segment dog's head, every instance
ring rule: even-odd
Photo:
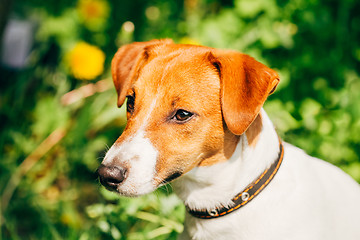
[[[128,124],[122,134],[109,150],[98,170],[101,183],[109,189],[127,196],[135,196],[149,193],[161,185],[184,174],[196,166],[208,166],[228,159],[232,155],[238,140],[238,136],[243,134],[255,119],[269,94],[273,92],[279,81],[279,77],[276,72],[246,55],[233,51],[220,50],[199,46],[174,44],[171,40],[155,40],[148,42],[134,43],[121,47],[115,55],[112,62],[112,74],[118,97],[118,107],[122,106],[126,99]]]

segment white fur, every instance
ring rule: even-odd
[[[107,165],[116,162],[118,165],[128,167],[127,171],[127,175],[123,183],[118,186],[117,191],[121,194],[129,196],[136,196],[148,193],[154,191],[156,187],[153,182],[155,173],[155,168],[158,152],[147,138],[144,137],[144,131],[139,131],[129,140],[120,145],[114,144],[110,149],[106,155],[103,164]]]
[[[277,174],[272,181],[257,197],[240,209],[226,216],[215,219],[197,219],[186,213],[185,228],[179,239],[218,240],[238,239],[263,240],[295,239],[356,240],[360,240],[360,188],[358,184],[338,168],[323,161],[306,155],[303,151],[289,144],[284,143],[285,152],[283,162]],[[262,109],[263,128],[258,142],[255,147],[248,146],[245,133],[242,137],[233,156],[226,162],[208,167],[199,167],[194,169],[174,182],[175,190],[181,199],[191,208],[202,208],[211,209],[222,204],[227,205],[232,197],[259,176],[259,174],[275,160],[279,151],[277,135],[266,113]]]
[[[145,118],[141,126],[134,136],[131,137],[121,144],[116,143],[110,148],[105,157],[102,164],[107,165],[118,165],[127,169],[126,177],[124,181],[118,186],[117,191],[121,194],[128,196],[136,196],[145,194],[154,191],[157,187],[154,182],[155,168],[158,156],[158,150],[153,145],[148,138],[145,137],[146,133],[145,130],[149,119],[156,103],[156,98],[152,103]]]

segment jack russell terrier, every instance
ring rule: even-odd
[[[118,96],[117,104],[120,108],[127,98],[127,126],[122,134],[109,150],[98,170],[100,182],[109,190],[131,197],[149,193],[173,180],[174,190],[183,201],[187,210],[184,230],[179,239],[210,239],[285,240],[296,239],[303,240],[318,239],[360,240],[360,188],[358,184],[338,168],[326,162],[307,155],[301,150],[280,140],[270,120],[262,107],[269,94],[274,91],[279,81],[279,77],[276,72],[246,55],[235,51],[214,49],[209,47],[175,44],[170,40],[155,40],[147,42],[137,42],[121,47],[114,56],[112,63],[112,76]]]

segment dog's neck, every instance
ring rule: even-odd
[[[182,199],[186,206],[192,209],[205,209],[209,210],[215,207],[228,206],[232,204],[232,198],[254,180],[268,167],[276,160],[279,150],[278,136],[270,120],[264,110],[261,110],[262,128],[255,145],[249,145],[246,134],[242,135],[232,156],[227,161],[210,166],[204,167],[197,167],[192,170],[177,180],[173,182],[174,189],[178,196]]]

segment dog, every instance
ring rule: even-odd
[[[174,44],[170,39],[131,43],[119,48],[112,61],[111,71],[118,97],[116,102],[119,108],[126,100],[127,112],[127,126],[121,135],[108,151],[98,170],[100,182],[108,189],[125,196],[133,197],[149,193],[162,185],[172,182],[176,193],[186,206],[184,230],[179,239],[248,239],[252,240],[287,239],[315,240],[323,239],[360,240],[360,188],[358,184],[338,168],[326,162],[307,155],[304,151],[280,140],[271,121],[262,107],[268,96],[273,93],[280,79],[276,72],[247,55],[232,50],[222,50],[201,46]]]

